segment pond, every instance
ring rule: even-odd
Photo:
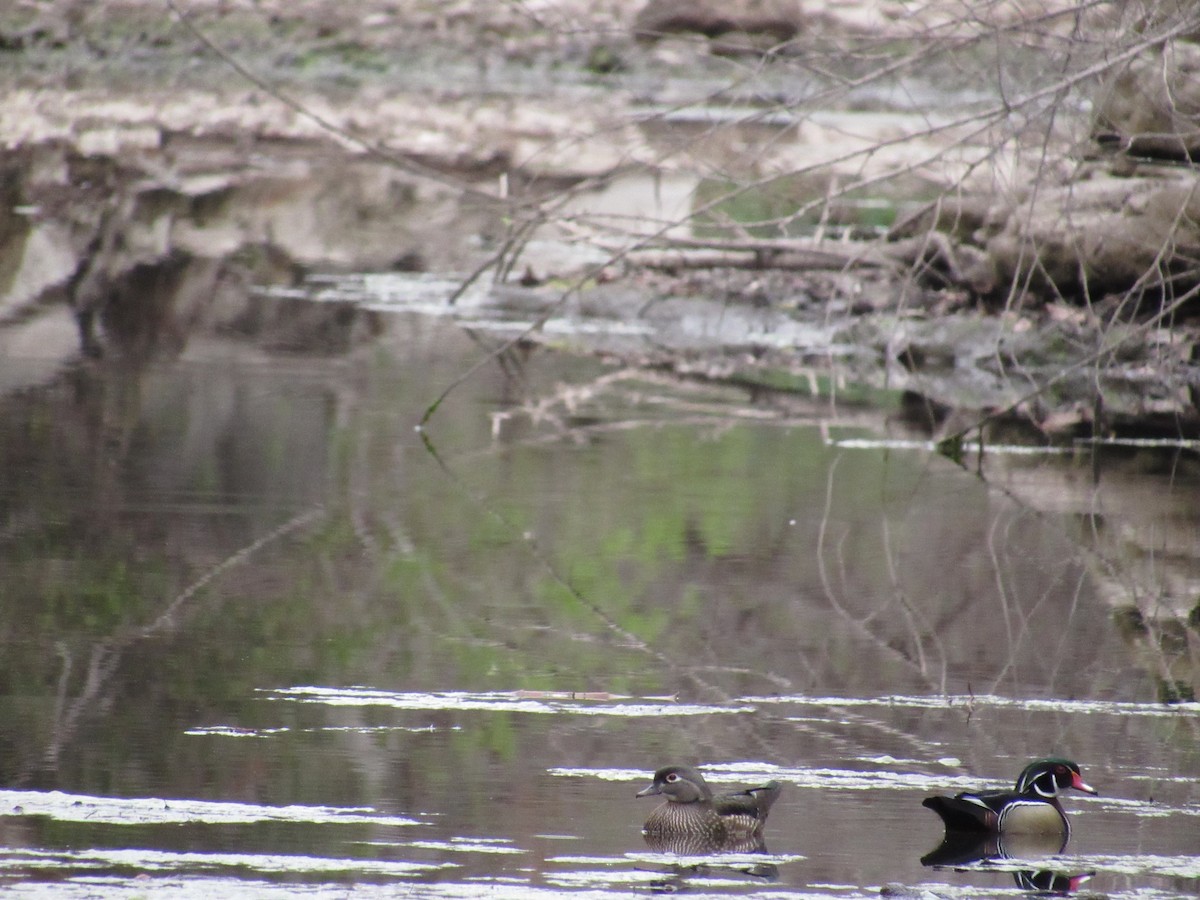
[[[0,511],[1,709],[0,884],[19,897],[209,896],[629,897],[676,891],[705,895],[859,897],[894,891],[965,897],[1048,885],[1129,897],[1193,896],[1200,885],[1200,707],[1194,702],[1200,587],[1200,466],[1189,448],[1081,446],[1039,455],[994,448],[960,466],[911,437],[898,410],[686,380],[522,344],[463,380],[420,430],[428,405],[499,341],[490,332],[435,316],[366,313],[370,336],[342,353],[272,352],[237,338],[193,340],[177,358],[138,363],[101,358],[54,369],[32,352],[0,359]],[[987,849],[928,866],[943,829],[921,800],[931,794],[1010,784],[1029,759],[1054,755],[1077,760],[1099,797],[1070,792],[1071,841]],[[667,763],[697,764],[716,787],[782,782],[760,852],[697,856],[646,845],[639,829],[657,801],[633,796]]]

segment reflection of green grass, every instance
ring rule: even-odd
[[[413,418],[430,390],[383,377],[369,381],[352,406],[280,402],[253,405],[254,429],[238,421],[218,453],[196,457],[178,477],[182,485],[216,491],[248,482],[217,478],[219,459],[248,460],[254,490],[240,515],[203,513],[171,542],[144,528],[98,528],[85,515],[67,529],[78,494],[58,492],[64,505],[4,559],[12,590],[0,629],[11,636],[0,672],[11,697],[34,698],[25,708],[9,702],[10,720],[20,716],[20,758],[40,755],[54,729],[54,688],[64,678],[71,698],[79,695],[96,638],[129,634],[153,621],[182,590],[310,503],[320,502],[325,514],[310,524],[237,558],[176,611],[173,628],[127,644],[104,695],[115,699],[102,733],[88,733],[75,753],[97,772],[90,789],[145,794],[147,784],[170,784],[185,794],[253,790],[266,800],[378,802],[380,795],[422,809],[403,789],[418,772],[423,795],[476,787],[493,768],[529,757],[552,729],[561,734],[597,733],[657,755],[686,731],[691,749],[699,722],[674,723],[669,715],[626,723],[614,717],[510,713],[344,708],[264,702],[258,689],[300,684],[375,686],[385,691],[594,691],[639,696],[685,693],[689,672],[728,667],[748,675],[712,674],[713,682],[759,691],[760,639],[790,640],[792,605],[773,612],[758,576],[797,581],[812,550],[788,522],[823,496],[831,452],[812,429],[753,425],[716,415],[711,425],[662,421],[560,444],[492,442],[478,404],[448,404],[438,425],[442,450],[484,449],[448,458],[449,474],[411,437]],[[142,439],[170,462],[189,421],[185,405],[162,402]],[[838,501],[882,490],[875,458],[859,453],[839,462]],[[290,729],[255,742],[183,735],[186,726],[209,723]],[[858,579],[882,582],[877,552],[846,542]],[[300,459],[320,488],[304,494],[279,474],[295,470]],[[30,423],[41,448],[59,446],[51,420]],[[345,733],[355,726],[433,727],[429,732]],[[603,410],[618,423],[644,409],[633,402]],[[309,409],[328,412],[311,430],[293,427]],[[808,394],[809,382],[779,373],[779,385]],[[32,625],[25,596],[50,599]],[[63,563],[85,542],[92,563]],[[324,425],[324,453],[302,454],[319,436]],[[891,470],[886,490],[911,488]],[[469,792],[466,803],[488,805],[488,796]],[[51,650],[64,644],[73,669]],[[279,395],[304,400],[299,387]]]
[[[518,751],[518,739],[514,726],[513,713],[498,711],[480,718],[474,727],[476,734],[471,735],[472,742],[481,745],[495,757],[507,761],[514,760]]]
[[[43,586],[42,618],[49,629],[79,630],[91,634],[104,634],[129,621],[138,609],[145,610],[149,605],[146,598],[147,586],[144,571],[135,577],[124,560],[114,560],[107,566],[100,562],[79,564],[62,573],[66,576]]]

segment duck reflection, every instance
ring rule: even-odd
[[[723,839],[714,839],[708,835],[694,834],[679,835],[643,832],[643,837],[648,848],[655,852],[687,857],[710,856],[725,854],[764,854],[768,852],[762,834],[730,837]]]
[[[678,861],[663,862],[662,877],[651,884],[653,891],[673,893],[683,891],[690,879],[709,877],[740,878],[752,882],[776,882],[779,878],[779,868],[774,863],[737,857],[769,853],[761,834],[716,840],[700,835],[668,835],[642,832],[645,842],[650,851],[681,857]],[[706,861],[703,857],[712,857],[712,862]]]
[[[947,831],[941,845],[921,858],[922,865],[935,868],[952,868],[956,870],[971,870],[977,865],[999,860],[1040,858],[1057,855],[1066,848],[1068,841],[1066,836],[1055,834],[982,834],[975,832]],[[1017,887],[1024,890],[1063,894],[1074,892],[1095,873],[1093,872],[1071,873],[1048,869],[1023,869],[1012,871]]]

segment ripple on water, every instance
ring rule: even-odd
[[[197,873],[226,869],[264,874],[327,875],[332,873],[351,872],[368,875],[410,878],[414,876],[452,867],[453,863],[441,863],[281,854],[164,851],[140,848],[118,849],[98,848],[56,851],[6,848],[0,855],[0,870],[41,868],[74,870],[128,868],[147,873],[182,871]]]
[[[369,824],[385,826],[409,826],[421,824],[418,820],[397,816],[379,814],[371,807],[342,807],[294,805],[278,806],[186,799],[96,797],[53,791],[0,790],[0,814],[44,816],[61,821],[132,825],[197,823],[220,824],[245,824],[261,822],[288,822],[314,824]]]
[[[1200,878],[1200,856],[1174,856],[1147,854],[1113,855],[1084,855],[1072,856],[1071,862],[1085,869],[1094,869],[1098,871],[1124,875],[1150,875],[1192,879]]]
[[[640,717],[753,713],[756,707],[746,703],[719,706],[675,702],[669,698],[639,698],[614,695],[531,692],[396,692],[360,687],[339,688],[312,686],[298,686],[265,691],[269,699],[339,706],[376,706],[400,709],[449,711],[500,711],[536,714],[565,714],[593,716]]]
[[[1172,717],[1200,713],[1200,702],[1164,704],[1098,700],[1085,700],[1014,698],[992,695],[888,695],[871,698],[837,697],[814,697],[799,695],[744,696],[737,701],[755,706],[778,705],[792,705],[810,707],[848,708],[859,707],[903,707],[925,709],[966,709],[982,706],[1017,709],[1034,712],[1057,712],[1122,716]]]
[[[983,786],[979,778],[940,774],[931,775],[906,771],[870,770],[857,770],[823,767],[785,766],[762,762],[738,762],[700,765],[706,779],[711,783],[743,784],[774,779],[794,787],[824,790],[876,790],[880,789],[946,791],[952,788],[977,789]],[[548,770],[551,775],[567,777],[592,778],[604,781],[636,782],[646,780],[652,773],[638,769],[556,767]]]

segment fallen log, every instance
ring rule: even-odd
[[[651,245],[630,252],[627,257],[632,265],[665,270],[713,268],[758,269],[774,269],[796,271],[821,270],[842,270],[856,268],[898,268],[902,261],[894,251],[886,245],[861,242],[828,243],[802,239],[731,239],[665,238],[654,241]]]

